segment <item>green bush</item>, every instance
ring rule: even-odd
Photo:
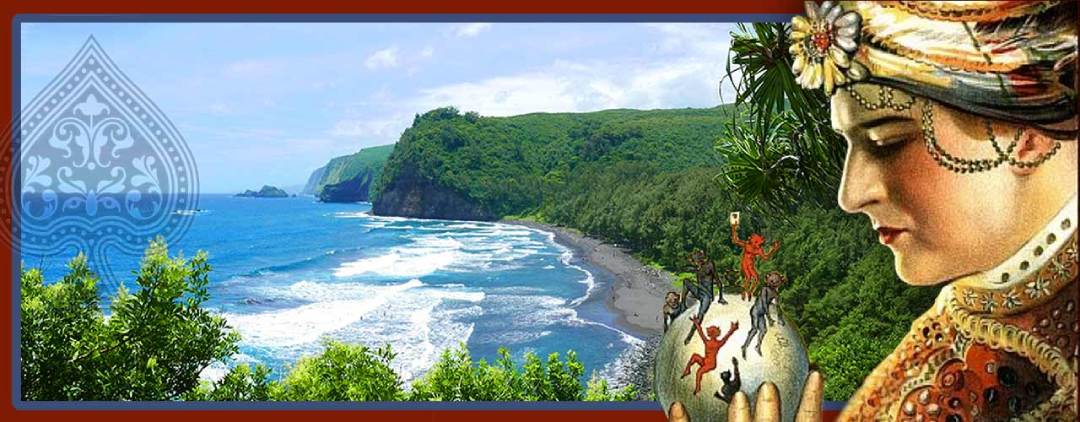
[[[390,366],[395,356],[389,345],[376,349],[370,349],[366,346],[345,344],[334,341],[324,341],[325,349],[320,355],[302,357],[291,370],[288,375],[271,393],[272,399],[283,401],[387,401],[402,400],[404,396],[401,379]]]
[[[159,239],[151,243],[144,256],[136,281],[139,290],[131,294],[122,286],[111,302],[111,314],[106,318],[100,306],[96,284],[99,278],[89,270],[85,256],[80,254],[69,263],[70,273],[58,282],[46,285],[39,270],[23,270],[20,279],[21,302],[20,337],[22,395],[27,400],[177,400],[198,385],[200,372],[213,362],[221,360],[235,353],[238,335],[228,329],[224,319],[200,308],[208,298],[206,289],[210,267],[205,253],[199,253],[189,261],[182,258],[170,259],[163,241]]]
[[[445,350],[431,370],[412,384],[410,400],[417,401],[620,401],[633,400],[635,391],[631,386],[616,390],[609,389],[607,382],[594,376],[584,387],[580,381],[585,369],[573,351],[568,351],[564,362],[556,352],[549,355],[546,363],[533,353],[526,352],[522,366],[519,370],[506,349],[499,349],[499,357],[494,364],[489,364],[484,360],[474,363],[466,347],[462,344],[458,348]]]
[[[196,389],[185,395],[184,399],[192,401],[266,401],[271,399],[271,391],[278,385],[269,379],[271,371],[266,365],[257,364],[253,370],[251,365],[242,364],[235,366],[221,379],[212,383],[203,382]]]

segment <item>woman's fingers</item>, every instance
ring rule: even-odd
[[[812,371],[808,377],[802,395],[800,403],[795,419],[796,422],[820,422],[822,416],[821,411],[822,407],[823,385],[823,380],[819,371]]]
[[[764,382],[758,389],[754,415],[754,422],[781,422],[781,402],[778,389],[775,384],[768,382]]]
[[[781,411],[782,405],[778,388],[772,382],[764,382],[758,389],[754,413],[752,418],[748,396],[740,391],[735,394],[728,407],[728,422],[779,422],[783,419]],[[795,422],[820,422],[823,391],[823,380],[821,374],[816,371],[812,371],[807,379],[796,416]],[[690,418],[681,402],[675,402],[670,406],[668,414],[669,422],[690,422]]]
[[[749,401],[747,395],[741,391],[738,391],[733,397],[728,407],[728,422],[751,422]]]
[[[669,422],[690,422],[690,418],[684,407],[681,402],[675,401],[670,406],[668,414]]]

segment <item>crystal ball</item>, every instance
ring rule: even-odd
[[[751,315],[754,299],[745,300],[736,294],[724,294],[727,305],[713,301],[703,319],[702,328],[707,331],[710,327],[718,327],[721,340],[727,334],[733,321],[738,321],[738,328],[719,349],[716,360],[716,367],[702,376],[700,391],[695,395],[695,378],[700,368],[698,364],[691,365],[690,373],[683,377],[686,366],[694,354],[705,356],[705,344],[695,329],[690,317],[698,313],[698,304],[692,304],[670,325],[657,350],[655,364],[655,393],[665,413],[674,401],[681,401],[693,422],[727,420],[727,402],[716,397],[724,384],[720,373],[727,371],[734,375],[732,357],[737,359],[742,392],[747,394],[753,410],[758,388],[765,380],[776,384],[780,394],[782,414],[785,421],[793,420],[809,370],[809,363],[805,343],[791,320],[778,313],[775,304],[769,307],[774,324],[764,323],[767,328],[761,338],[760,355],[757,349],[758,334],[751,338],[743,353],[743,348],[753,327]],[[693,336],[688,344],[683,343],[687,334],[693,330]]]

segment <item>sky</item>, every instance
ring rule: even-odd
[[[394,143],[416,114],[447,105],[493,117],[539,112],[581,112],[617,108],[652,109],[714,106],[734,99],[730,85],[718,92],[725,69],[733,24],[714,23],[113,23],[23,23],[21,30],[21,97],[24,107],[56,76],[91,35],[121,70],[167,115],[184,137],[196,160],[202,193],[234,193],[268,184],[283,187],[302,185],[311,173],[332,158],[368,147]]]

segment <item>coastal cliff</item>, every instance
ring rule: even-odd
[[[312,172],[303,188],[301,192],[302,195],[317,195],[316,189],[322,181],[326,173],[326,166],[322,166]]]
[[[333,158],[325,165],[312,172],[302,193],[314,195],[322,202],[347,202],[370,201],[373,186],[394,146],[394,144],[365,148],[353,154]]]
[[[365,202],[370,200],[370,188],[375,176],[375,172],[371,170],[366,170],[349,179],[336,183],[323,185],[317,196],[321,202]]]
[[[400,170],[395,177],[380,193],[372,208],[374,215],[389,215],[406,217],[489,221],[498,217],[463,194],[439,185],[430,179],[420,175],[414,167],[409,166]]]

